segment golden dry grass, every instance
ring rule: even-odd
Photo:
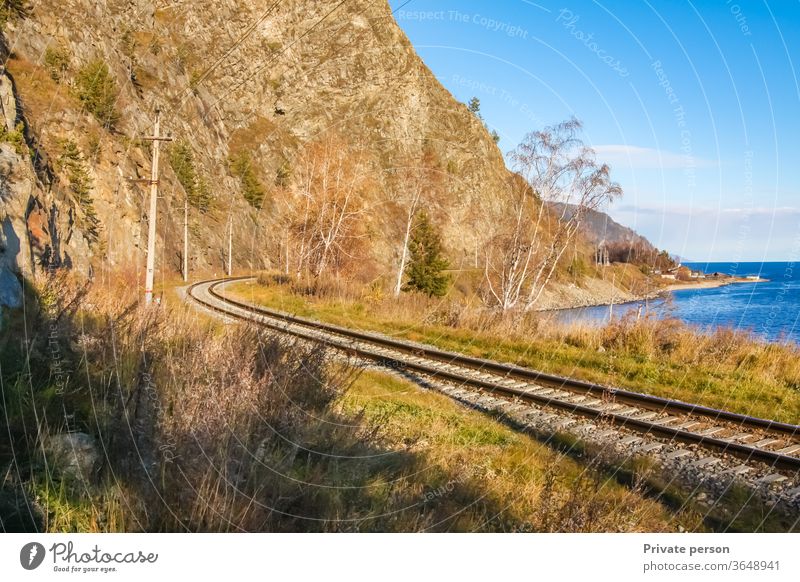
[[[676,517],[658,503],[607,478],[601,471],[589,470],[493,420],[405,382],[374,374],[357,375],[356,368],[331,362],[321,348],[295,344],[245,326],[222,326],[179,304],[146,311],[139,306],[134,286],[124,275],[87,288],[63,275],[39,287],[28,286],[27,328],[31,368],[3,366],[4,432],[13,436],[0,455],[4,477],[0,494],[0,520],[6,528],[9,512],[20,508],[20,494],[37,517],[23,527],[55,532],[78,531],[673,531],[679,523],[688,528],[703,527],[693,514]],[[48,435],[75,429],[94,436],[104,459],[88,489],[68,480],[40,446]],[[54,386],[50,340],[55,337],[65,366],[72,371],[63,391]],[[4,349],[3,357],[17,357]]]
[[[14,341],[3,337],[3,395],[10,425],[2,429],[13,437],[9,444],[22,466],[13,471],[7,446],[0,449],[5,477],[0,494],[0,519],[6,524],[8,508],[19,503],[21,491],[40,518],[34,526],[47,531],[666,531],[729,527],[716,516],[705,517],[672,490],[662,497],[663,503],[649,497],[640,478],[648,473],[647,467],[629,467],[616,475],[632,475],[632,488],[621,485],[596,463],[584,465],[482,413],[466,409],[444,396],[378,373],[357,373],[352,367],[331,362],[320,349],[288,343],[244,326],[224,326],[179,304],[167,293],[162,308],[148,313],[138,308],[134,284],[124,273],[90,289],[61,278],[29,292],[28,322],[33,370],[12,370],[7,366]],[[45,465],[39,444],[46,435],[67,429],[92,433],[107,456],[90,490],[76,490],[53,465]],[[58,319],[58,342],[74,373],[63,395],[54,390],[47,346],[53,316]],[[756,507],[753,519],[734,528],[761,527]],[[626,330],[617,330],[602,341],[611,346]],[[710,344],[729,353],[736,344]],[[594,341],[592,336],[571,338],[575,343]],[[371,307],[353,308],[355,313],[370,313]],[[4,332],[20,333],[14,322]]]
[[[678,321],[649,318],[618,320],[603,327],[559,324],[547,315],[532,313],[519,317],[503,317],[466,300],[433,300],[417,295],[403,295],[398,299],[386,296],[379,286],[362,290],[350,285],[327,282],[302,283],[263,276],[258,283],[241,283],[227,287],[233,294],[252,302],[337,324],[374,330],[475,356],[510,362],[540,370],[747,414],[793,423],[800,423],[800,349],[795,345],[781,345],[760,341],[745,333],[722,329],[712,333],[701,333]]]

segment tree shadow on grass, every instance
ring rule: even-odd
[[[2,336],[2,403],[0,456],[3,478],[0,494],[0,528],[5,531],[332,531],[440,531],[469,529],[502,512],[502,503],[452,474],[426,472],[425,460],[408,448],[398,449],[382,437],[381,427],[358,416],[345,416],[336,406],[359,372],[356,368],[335,362],[323,348],[292,342],[245,325],[220,329],[199,323],[183,310],[142,310],[122,296],[107,302],[66,278],[55,278],[38,291],[25,284],[26,312],[11,315]],[[49,442],[65,433],[87,435],[97,454],[97,461],[76,476],[69,451],[55,456]],[[455,483],[444,494],[430,496],[441,484]]]

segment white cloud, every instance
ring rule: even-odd
[[[716,208],[680,205],[658,206],[647,206],[625,204],[613,207],[612,211],[632,215],[677,215],[697,218],[702,217],[715,217],[726,214],[758,216],[773,216],[785,218],[794,216],[800,220],[800,208],[792,207],[770,207]]]
[[[599,162],[607,163],[613,167],[647,168],[668,169],[694,167],[710,167],[719,165],[718,162],[703,159],[683,154],[650,148],[629,145],[606,144],[593,146]]]
[[[648,206],[622,205],[609,210],[614,219],[637,230],[657,246],[684,257],[700,260],[800,260],[800,208],[786,207],[727,208],[723,209],[683,206],[679,205],[658,207]]]

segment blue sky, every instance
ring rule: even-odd
[[[608,162],[626,194],[608,210],[615,219],[638,230],[658,246],[695,260],[800,260],[800,0],[631,1],[531,1],[414,0],[394,13],[398,22],[433,73],[461,102],[477,95],[485,121],[501,135],[500,148],[507,153],[530,131],[575,116],[584,121],[586,142],[597,150],[599,160]],[[395,10],[406,0],[391,0]]]

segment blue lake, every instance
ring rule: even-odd
[[[722,326],[740,330],[747,330],[767,340],[779,342],[790,341],[800,343],[800,263],[784,262],[744,263],[684,263],[689,267],[709,273],[719,272],[738,277],[757,275],[770,281],[755,283],[738,283],[716,288],[673,291],[668,299],[658,299],[647,303],[647,312],[657,317],[671,317],[708,329]],[[609,320],[609,306],[593,307],[565,310],[558,313],[557,319],[567,322],[590,322],[603,323]],[[644,309],[644,304],[637,302],[613,306],[613,318],[621,317]]]

